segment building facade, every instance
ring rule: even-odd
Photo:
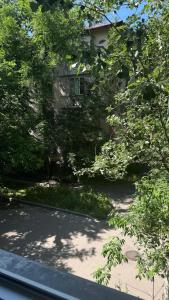
[[[78,63],[76,63],[69,67],[66,64],[61,66],[57,69],[55,71],[53,86],[53,92],[55,104],[55,112],[56,114],[63,108],[71,105],[78,106],[78,98],[80,97],[89,95],[90,91],[90,87],[92,80],[90,73],[90,68],[86,67],[79,74],[77,71],[78,67]],[[106,48],[108,44],[108,37],[109,31],[114,24],[97,24],[89,27],[85,29],[86,34],[84,38],[84,42],[85,42],[89,45],[93,45],[94,47],[101,48]]]

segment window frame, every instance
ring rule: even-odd
[[[84,96],[88,93],[86,92],[87,90],[87,85],[85,80],[85,76],[72,76],[70,79],[70,96]]]

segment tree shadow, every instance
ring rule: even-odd
[[[38,207],[24,206],[18,208],[10,209],[1,211],[0,224],[0,248],[37,261],[42,262],[50,266],[73,273],[73,269],[68,265],[67,261],[72,258],[75,258],[82,262],[88,258],[96,255],[96,247],[93,247],[93,241],[102,240],[101,234],[109,229],[105,221],[98,221],[94,219],[81,217],[76,215],[59,212]]]
[[[113,183],[105,182],[104,184],[104,182],[101,184],[93,184],[91,187],[95,190],[99,192],[101,192],[107,195],[113,202],[118,204],[119,203],[127,204],[132,202],[132,198],[135,192],[135,188],[134,185],[126,182],[121,182],[117,183],[111,182]]]

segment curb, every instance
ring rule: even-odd
[[[29,201],[17,199],[15,199],[16,204],[17,202],[19,203],[28,205],[38,207],[44,208],[52,210],[54,210],[65,213],[70,214],[71,214],[82,217],[90,219],[97,220],[97,219],[93,217],[86,214],[81,213],[70,210],[59,208],[52,206],[44,204],[38,203],[36,203]]]

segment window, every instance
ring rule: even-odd
[[[86,82],[84,77],[74,77],[70,78],[70,95],[73,96],[83,95],[86,94],[86,89],[87,85],[85,84],[88,82]]]

